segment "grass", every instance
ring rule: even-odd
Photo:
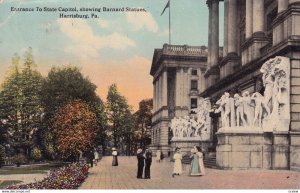
[[[58,164],[52,164],[34,165],[28,165],[17,167],[16,166],[12,167],[6,167],[0,168],[0,175],[4,175],[19,174],[30,174],[43,173],[47,173],[47,171],[58,168],[67,164],[61,163]]]
[[[15,180],[3,180],[5,181],[0,181],[0,188],[2,188],[12,185],[17,184],[22,182],[23,181]]]

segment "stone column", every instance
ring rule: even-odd
[[[163,71],[162,78],[162,106],[167,106],[167,71],[165,71],[167,70]]]
[[[159,91],[158,93],[158,80],[157,78],[155,82],[156,92],[155,96],[156,100],[156,104],[155,111],[159,110],[158,109],[159,102],[158,99],[159,101],[158,97],[159,99],[158,95]]]
[[[211,0],[211,10],[212,14],[211,25],[211,66],[214,66],[218,64],[219,54],[219,0]]]
[[[245,23],[246,27],[245,33],[246,35],[246,39],[251,37],[253,32],[253,19],[252,21],[253,17],[253,0],[246,0],[246,25]]]
[[[176,92],[175,97],[175,106],[181,106],[180,101],[181,101],[180,92],[180,87],[181,83],[180,76],[180,68],[177,68],[176,71],[176,79],[175,83],[176,81],[175,90],[176,88],[175,94]]]
[[[180,71],[180,81],[179,79],[180,87],[180,106],[183,106],[184,102],[184,75],[183,68],[181,68]]]
[[[207,64],[207,69],[210,69],[211,65],[211,39],[212,35],[211,37],[212,29],[212,9],[211,2],[208,0],[207,2],[209,10],[209,20],[208,25],[209,23],[208,30],[208,49]]]
[[[282,13],[281,12],[286,10],[288,8],[288,4],[289,4],[288,0],[277,0],[278,2],[278,13]]]
[[[184,94],[183,92],[184,97],[184,101],[183,105],[188,107],[189,101],[189,81],[190,83],[189,76],[189,70],[188,68],[184,68],[183,73],[184,71],[184,78],[183,82],[184,86]]]
[[[153,82],[153,112],[157,111],[156,110],[156,91],[155,82]]]
[[[237,51],[236,38],[237,40],[237,0],[228,0],[228,53],[236,53]],[[258,0],[261,1],[263,0]]]
[[[159,100],[158,105],[158,110],[161,108],[162,104],[162,86],[161,82],[162,84],[161,79],[162,79],[161,74],[158,79],[158,88],[159,86],[158,93],[158,102]]]
[[[264,30],[264,0],[253,0],[253,33],[258,32],[263,32]]]
[[[224,58],[227,54],[228,50],[228,44],[227,46],[228,42],[228,0],[224,0],[224,41],[223,52],[223,56]]]

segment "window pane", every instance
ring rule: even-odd
[[[197,75],[197,70],[196,69],[192,69],[192,75]]]
[[[197,108],[197,99],[196,98],[192,98],[191,101],[191,109],[196,108]]]
[[[198,81],[196,80],[191,80],[191,90],[197,90],[198,88]]]

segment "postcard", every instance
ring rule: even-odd
[[[0,188],[4,192],[39,190],[100,190],[124,189],[197,190],[271,190],[279,189],[293,193],[297,193],[300,186],[300,56],[299,0],[205,0],[162,0],[158,1],[140,0],[42,0],[0,0]]]

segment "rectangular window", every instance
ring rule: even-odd
[[[197,108],[197,98],[191,98],[191,109],[196,108]]]
[[[198,90],[198,81],[196,80],[191,80],[191,90]]]
[[[197,69],[192,69],[192,75],[197,75]]]

